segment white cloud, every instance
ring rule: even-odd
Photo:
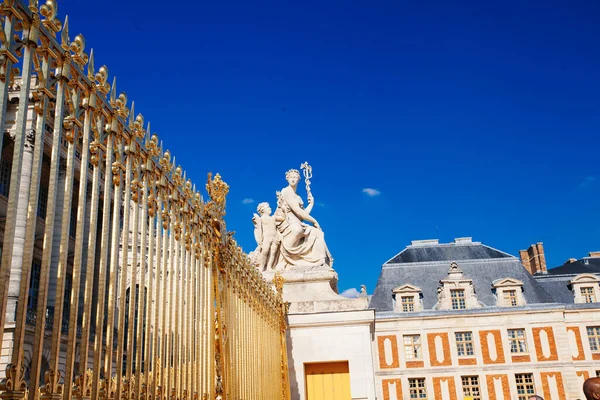
[[[246,198],[242,200],[242,204],[250,204],[254,203],[254,199],[250,198]]]
[[[358,298],[360,293],[359,292],[357,289],[354,288],[350,288],[339,294],[342,296],[348,298]]]
[[[373,188],[364,188],[363,187],[362,192],[371,197],[374,197],[379,195],[382,193],[378,190]]]
[[[594,184],[595,182],[595,177],[591,176],[588,176],[584,178],[579,185],[579,187],[580,189],[588,187]]]

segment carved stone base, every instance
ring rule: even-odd
[[[295,269],[279,272],[284,279],[283,296],[284,301],[291,303],[289,313],[307,313],[348,310],[360,310],[368,308],[368,300],[366,297],[356,298],[347,298],[339,295],[337,290],[338,276],[336,272],[326,266],[318,268]],[[262,273],[266,280],[271,283],[276,272],[274,271],[267,271]]]

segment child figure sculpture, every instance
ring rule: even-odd
[[[272,210],[267,202],[262,202],[257,207],[258,214],[254,214],[252,220],[255,226],[254,235],[258,246],[255,251],[250,254],[253,263],[262,271],[271,270],[276,262],[279,245],[279,241],[277,237],[278,233],[276,226],[276,216],[271,216]]]

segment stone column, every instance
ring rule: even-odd
[[[17,213],[14,242],[13,247],[13,255],[11,263],[10,281],[9,285],[7,309],[7,323],[11,324],[15,322],[16,316],[16,311],[22,275],[22,266],[24,250],[29,193],[31,178],[31,173],[35,132],[30,127],[26,133],[24,148],[20,187],[18,188],[19,192],[19,199]],[[11,186],[11,190],[17,190]]]

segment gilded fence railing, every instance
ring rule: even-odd
[[[67,18],[58,20],[55,0],[49,0],[40,7],[37,1],[5,0],[0,6],[0,141],[2,165],[6,165],[8,196],[0,195],[0,212],[5,212],[0,271],[0,339],[6,374],[0,385],[2,399],[152,399],[157,400],[250,399],[265,400],[289,398],[285,336],[286,309],[282,299],[282,281],[276,279],[277,293],[264,281],[224,227],[225,199],[229,188],[218,175],[208,177],[206,202],[150,129],[123,93],[117,95],[116,80],[109,84],[107,66],[95,70],[93,52],[87,55],[82,34],[70,41]]]

